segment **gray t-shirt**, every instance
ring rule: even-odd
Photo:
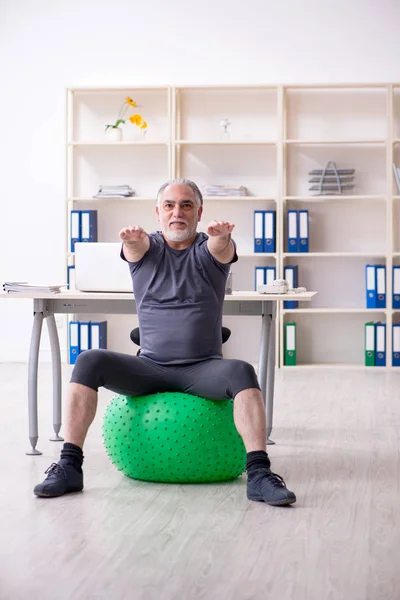
[[[187,364],[222,357],[222,341],[221,334],[223,305],[226,281],[229,271],[229,264],[222,264],[213,257],[207,247],[208,236],[203,233],[198,233],[194,243],[186,249],[180,250],[172,248],[165,242],[161,232],[149,234],[150,248],[139,262],[129,263],[139,320],[141,355],[164,365]],[[236,251],[232,263],[237,261]],[[121,258],[125,259],[121,249]]]

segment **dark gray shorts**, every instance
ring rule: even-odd
[[[159,392],[172,391],[179,391],[215,400],[233,398],[242,390],[252,388],[260,388],[254,368],[249,363],[239,360],[213,359],[188,365],[180,365],[168,366],[160,365],[144,357],[119,353],[107,350],[88,350],[79,355],[71,376],[71,382],[82,384],[97,391],[99,387],[104,387],[117,393],[129,396],[141,396]]]

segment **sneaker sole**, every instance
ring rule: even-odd
[[[268,502],[266,502],[263,498],[257,497],[253,497],[247,496],[249,500],[257,502],[262,502],[272,506],[287,506],[292,504],[296,502],[296,498],[291,498],[273,502],[274,501]]]
[[[62,496],[66,494],[73,493],[77,493],[83,491],[83,487],[79,489],[67,490],[66,492],[54,494],[42,492],[34,492],[34,494],[38,497],[46,497],[44,498],[58,497]]]

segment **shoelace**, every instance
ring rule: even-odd
[[[64,475],[64,469],[57,463],[52,463],[47,469],[44,473],[50,475],[48,476],[54,475],[58,475],[56,474],[63,473]]]
[[[274,487],[286,487],[286,485],[284,479],[279,475],[272,472],[266,475],[266,476]]]

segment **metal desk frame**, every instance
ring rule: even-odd
[[[54,295],[26,294],[18,294],[18,297],[33,299],[33,324],[29,354],[28,373],[28,404],[30,449],[26,454],[33,455],[42,454],[36,447],[38,440],[38,379],[39,353],[43,320],[47,323],[51,348],[53,381],[53,424],[54,434],[50,439],[54,441],[64,441],[60,435],[62,404],[61,398],[62,380],[60,345],[54,314],[92,313],[107,314],[137,314],[133,294],[121,293],[102,293],[66,292]],[[273,422],[274,384],[275,380],[276,316],[277,301],[290,299],[288,295],[262,295],[255,292],[235,292],[226,296],[223,308],[223,315],[261,316],[262,321],[260,341],[258,377],[266,408],[267,436],[267,444],[275,443],[270,438]],[[306,292],[301,294],[296,294],[296,300],[310,300],[316,292]],[[11,296],[16,299],[17,294]]]

